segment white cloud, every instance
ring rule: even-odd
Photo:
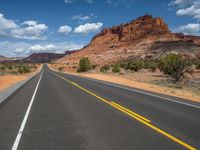
[[[191,16],[195,19],[200,20],[200,2],[199,4],[191,5],[191,6],[186,8],[180,9],[175,13],[180,16],[185,16],[183,15],[187,16]]]
[[[34,45],[29,48],[31,51],[38,52],[42,51],[51,50],[55,49],[56,46],[52,44],[44,45],[37,44],[35,45]]]
[[[78,22],[78,24],[83,24],[87,22],[87,23],[92,22],[92,20],[96,19],[98,17],[93,13],[88,14],[90,15],[86,15],[78,14],[80,15],[75,15],[71,18],[74,20],[77,20]]]
[[[71,32],[72,30],[72,28],[70,26],[66,25],[62,26],[60,26],[58,30],[58,33],[67,34]]]
[[[6,19],[3,14],[0,13],[0,36],[4,36],[16,38],[21,39],[39,40],[47,38],[43,35],[48,28],[45,24],[41,24],[35,21],[31,20],[26,21],[20,24],[17,24],[14,20]]]
[[[11,57],[23,57],[28,56],[33,53],[42,53],[46,52],[55,53],[63,53],[68,50],[74,50],[82,48],[85,45],[83,44],[76,43],[70,42],[64,42],[46,43],[42,43],[34,44],[26,42],[18,42],[2,41],[4,42],[0,42],[0,46],[1,52],[0,50],[0,55],[3,55]]]
[[[20,27],[12,29],[10,32],[10,35],[16,38],[23,39],[38,40],[47,38],[42,34],[49,28],[44,24],[39,24],[35,21],[26,21],[22,23]]]
[[[187,5],[193,3],[194,0],[173,0],[168,4],[171,5],[177,5],[182,6],[182,7]]]
[[[68,50],[74,50],[82,48],[83,46],[82,44],[78,44],[70,42],[61,42],[59,43],[55,43],[39,44],[33,45],[28,48],[29,49],[24,49],[24,52],[28,55],[35,53],[47,53],[45,52],[54,53],[63,53]]]
[[[76,15],[71,18],[75,20],[79,20],[83,21],[91,19],[91,16],[86,16],[80,15]]]
[[[182,32],[188,35],[200,35],[200,24],[196,23],[188,23],[190,24],[180,26],[177,30],[180,32]]]
[[[97,31],[101,29],[103,25],[104,24],[99,22],[97,23],[88,23],[80,25],[74,29],[74,33],[87,34],[91,32],[93,32]]]
[[[200,20],[200,0],[172,0],[169,5],[171,6],[173,5],[177,6],[177,9],[176,14],[179,16],[190,16],[194,18],[195,19]]]
[[[16,28],[17,26],[17,24],[12,20],[5,19],[3,14],[0,13],[0,31],[8,29]]]
[[[2,41],[4,42],[0,42],[0,46],[1,52],[0,50],[1,55],[7,56],[10,57],[14,57],[25,56],[26,54],[27,53],[23,53],[25,49],[26,51],[31,45],[30,43],[22,42],[16,42]]]
[[[176,30],[176,31],[186,33],[184,34],[196,35],[200,35],[200,24],[198,23],[200,20],[200,0],[171,0],[171,3],[170,1],[169,6],[175,6],[176,11],[176,15],[179,16],[189,16],[196,20],[198,22],[196,23],[187,23],[189,24],[179,26]]]

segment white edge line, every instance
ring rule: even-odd
[[[195,105],[179,101],[168,98],[163,97],[156,95],[141,91],[129,88],[114,84],[103,81],[98,80],[89,78],[82,77],[80,76],[76,76],[78,77],[89,80],[95,81],[101,83],[102,83],[116,87],[124,89],[135,92],[142,94],[143,94],[154,97],[163,99],[169,101],[170,101],[184,105],[186,105],[192,107],[199,108],[200,110],[200,106]],[[69,75],[71,74],[66,74]]]
[[[23,120],[22,122],[16,138],[12,148],[12,150],[17,150],[19,144],[23,131],[26,124],[26,122],[28,118],[31,108],[37,92],[39,86],[43,73],[44,72],[42,72],[39,79],[34,92],[33,94],[29,105]]]

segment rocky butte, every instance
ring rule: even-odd
[[[133,59],[156,59],[161,57],[169,53],[182,53],[189,57],[195,58],[200,56],[200,37],[196,36],[185,35],[181,33],[172,33],[165,22],[159,17],[155,18],[150,15],[145,15],[134,20],[128,23],[103,29],[101,32],[94,36],[90,43],[79,51],[70,55],[64,57],[58,60],[57,63],[66,64],[68,65],[68,69],[74,69],[77,65],[81,57],[89,57],[92,63],[99,65],[117,63],[115,62],[126,61]]]

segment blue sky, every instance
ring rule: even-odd
[[[170,29],[175,32],[183,32],[187,34],[191,34],[200,35],[200,0],[0,0],[0,55],[12,57],[26,56],[36,52],[52,52],[61,53],[67,50],[78,49],[89,43],[92,37],[103,28],[127,22],[145,14],[150,14],[156,17],[158,16],[163,18],[165,22],[169,25]]]

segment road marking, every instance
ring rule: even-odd
[[[125,87],[118,85],[107,82],[94,79],[93,79],[86,77],[82,77],[78,76],[78,77],[89,80],[105,84],[109,85],[123,89],[124,89],[135,92],[146,95],[162,99],[173,102],[188,106],[200,109],[200,106],[194,105],[195,104],[191,104],[184,102],[183,102],[169,98],[164,97],[157,95],[142,91],[134,89],[133,89],[126,87]]]
[[[133,115],[129,114],[131,117],[137,120],[147,126],[163,135],[176,142],[189,149],[190,150],[195,150],[197,149],[184,142],[173,136],[157,127],[153,125],[148,122],[144,121],[144,120],[139,118],[139,119]],[[127,114],[129,113],[125,111],[119,107],[115,105],[112,106],[119,110]]]
[[[37,92],[39,86],[42,76],[43,72],[42,72],[39,79],[34,92],[33,94],[29,105],[23,120],[22,122],[16,138],[12,148],[12,150],[17,150],[18,148],[18,147],[22,134],[27,121],[31,108]]]
[[[186,143],[170,134],[157,127],[153,125],[149,122],[146,119],[146,117],[144,121],[142,118],[136,116],[131,113],[133,111],[127,111],[128,109],[118,104],[111,101],[109,101],[101,97],[86,89],[82,87],[76,83],[71,81],[70,80],[59,75],[55,73],[53,73],[57,76],[61,78],[69,83],[90,94],[104,102],[126,114],[137,120],[143,124],[149,127],[155,131],[156,131],[161,134],[175,142],[190,150],[197,150],[196,148]],[[136,113],[137,115],[142,117],[142,116]]]
[[[136,117],[141,119],[145,121],[150,123],[151,121],[148,119],[140,115],[139,114],[132,111],[116,103],[111,101],[110,103],[118,108],[122,109],[123,110],[129,114],[136,116]]]

